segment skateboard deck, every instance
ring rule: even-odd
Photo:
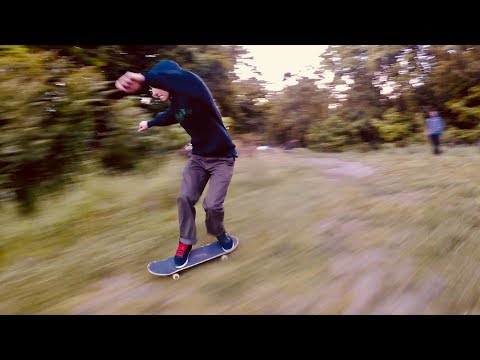
[[[167,259],[150,262],[147,267],[148,270],[151,274],[159,276],[171,276],[175,280],[180,277],[179,272],[216,258],[221,256],[223,261],[227,258],[227,254],[235,250],[239,243],[238,237],[232,236],[234,244],[231,250],[227,251],[223,250],[218,241],[215,241],[197,248],[195,248],[191,251],[187,265],[181,268],[176,268],[174,264],[174,257],[167,258]]]

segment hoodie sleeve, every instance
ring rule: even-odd
[[[166,126],[171,125],[177,123],[172,106],[170,106],[167,110],[158,114],[155,118],[147,122],[149,128],[153,126]]]

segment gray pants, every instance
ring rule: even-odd
[[[235,158],[229,157],[203,157],[191,154],[184,170],[180,193],[177,199],[179,223],[180,229],[180,241],[185,244],[194,246],[197,242],[195,221],[196,213],[195,207],[209,180],[209,188],[203,202],[203,207],[205,211],[206,215],[205,223],[207,231],[210,235],[216,236],[220,235],[224,230],[224,208],[223,204],[226,197],[228,188],[233,174]]]

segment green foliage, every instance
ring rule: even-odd
[[[429,54],[434,60],[433,66],[425,84],[427,88],[432,93],[431,106],[445,113],[446,117],[454,119],[447,103],[453,99],[461,99],[469,95],[469,90],[480,82],[480,47],[467,45],[437,45],[429,47]]]
[[[451,125],[461,129],[472,129],[480,125],[480,86],[476,86],[469,89],[469,95],[466,96],[460,99],[453,99],[446,102],[447,108],[453,113],[458,116],[451,122]]]
[[[377,119],[372,120],[372,125],[376,127],[382,139],[387,142],[393,142],[405,139],[410,135],[412,126],[407,117],[394,109],[389,109],[384,113],[382,121]]]
[[[332,71],[334,75],[333,81],[328,86],[332,99],[337,101],[342,96],[346,97],[339,104],[339,116],[356,120],[360,118],[378,119],[373,122],[383,141],[396,143],[401,146],[412,142],[424,140],[424,119],[427,112],[434,107],[449,121],[448,125],[462,130],[450,132],[448,137],[455,136],[452,142],[471,143],[475,139],[479,116],[476,107],[480,104],[480,100],[474,87],[480,79],[480,47],[468,45],[451,45],[365,46],[330,46],[323,56],[324,60],[319,69]],[[383,95],[378,91],[388,85],[391,91]],[[349,89],[342,94],[338,86],[348,84]],[[396,108],[396,112],[389,109]]]
[[[2,120],[0,124],[0,170],[4,175],[0,187],[14,192],[22,210],[27,212],[32,210],[36,191],[42,187],[51,187],[64,182],[81,164],[93,133],[93,124],[94,112],[92,106],[96,99],[93,95],[102,86],[101,75],[92,68],[74,68],[72,64],[50,52],[31,53],[22,47],[14,47],[3,50],[0,59],[0,116]]]
[[[459,99],[454,99],[447,101],[445,105],[449,109],[451,113],[457,115],[450,122],[451,130],[448,135],[449,140],[454,143],[463,143],[472,144],[477,142],[480,138],[480,86],[474,86],[468,90],[468,95]]]
[[[105,167],[118,170],[129,170],[133,168],[137,158],[143,155],[151,146],[151,136],[136,136],[136,130],[140,121],[149,119],[145,112],[135,106],[133,99],[127,97],[113,104],[110,109],[110,114],[107,125],[108,130],[103,135],[100,142],[99,156]]]
[[[470,144],[474,144],[478,142],[480,138],[480,126],[470,129],[460,129],[453,127],[447,129],[442,136],[442,143],[448,143],[453,145]]]
[[[27,213],[35,209],[35,200],[38,193],[59,189],[63,185],[74,180],[75,176],[84,171],[84,164],[95,158],[96,154],[91,151],[96,148],[104,165],[119,169],[130,169],[136,157],[144,155],[153,146],[151,136],[132,138],[127,121],[134,122],[135,129],[139,121],[149,119],[145,111],[140,109],[132,100],[121,100],[117,102],[110,99],[111,85],[96,67],[86,66],[79,67],[53,52],[39,51],[31,51],[24,47],[1,47],[0,52],[0,171],[0,191],[14,194],[22,212]]]
[[[328,101],[326,93],[317,87],[315,80],[302,78],[298,80],[298,84],[288,87],[282,92],[271,98],[271,111],[268,116],[265,129],[272,142],[277,143],[285,143],[291,141],[299,141],[301,145],[305,145],[307,132],[311,125],[316,121],[326,118],[328,111]]]
[[[307,145],[310,149],[320,151],[342,151],[347,146],[352,144],[352,139],[358,137],[359,131],[358,127],[356,127],[351,123],[345,121],[337,115],[333,115],[322,121],[317,121],[310,127],[307,135],[306,136]]]
[[[103,165],[107,168],[116,171],[124,171],[134,169],[137,162],[143,158],[160,154],[180,148],[188,143],[189,139],[188,135],[182,127],[178,124],[165,127],[154,127],[142,132],[137,132],[139,122],[150,120],[151,116],[137,105],[135,97],[129,96],[112,103],[105,111],[107,115],[105,124],[106,130],[99,142],[99,157]]]
[[[235,98],[236,114],[235,118],[234,131],[241,134],[250,133],[254,133],[259,134],[265,132],[265,120],[271,108],[271,104],[266,101],[266,91],[263,87],[263,83],[254,78],[235,83],[235,89],[236,93]]]

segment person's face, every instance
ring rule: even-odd
[[[167,101],[169,98],[169,92],[164,90],[151,87],[150,90],[152,97],[160,99],[162,101]]]

